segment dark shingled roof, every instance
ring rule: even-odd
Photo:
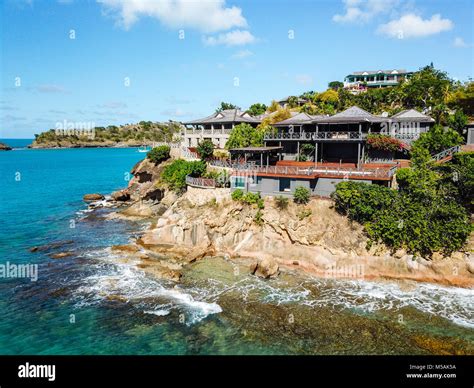
[[[207,117],[187,122],[182,124],[196,124],[233,123],[240,123],[244,122],[249,123],[258,123],[262,121],[238,109],[230,109],[228,110],[224,110],[215,113]]]
[[[406,121],[427,122],[434,122],[435,120],[429,116],[428,116],[413,109],[407,109],[409,110],[404,110],[390,117],[393,121]]]
[[[314,120],[315,123],[351,123],[372,122],[377,123],[389,120],[386,118],[374,115],[356,106],[353,106],[349,108],[332,116]]]

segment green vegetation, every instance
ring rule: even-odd
[[[254,103],[256,104],[252,104],[247,111],[249,114],[253,116],[257,116],[262,114],[266,112],[267,108],[267,107],[265,104],[261,103]]]
[[[452,161],[443,165],[437,165],[433,163],[428,149],[420,145],[412,149],[412,167],[397,170],[398,191],[383,187],[356,182],[340,182],[332,196],[338,211],[349,216],[353,220],[362,223],[371,241],[380,241],[394,249],[403,248],[412,253],[430,257],[433,252],[449,253],[462,248],[471,231],[471,227],[467,210],[472,208],[472,203],[474,184],[474,153],[456,154]]]
[[[220,112],[224,110],[239,109],[239,107],[231,103],[223,102],[221,102],[220,106],[216,109],[216,113]]]
[[[214,143],[210,140],[204,140],[199,142],[196,150],[202,161],[203,160],[208,160],[212,158],[215,146],[214,148]]]
[[[147,158],[151,161],[156,164],[158,164],[170,158],[170,147],[166,145],[161,145],[163,146],[156,147],[151,150],[147,153]]]
[[[462,144],[463,139],[459,133],[454,130],[450,128],[446,129],[440,125],[434,125],[428,132],[421,134],[419,138],[412,145],[412,149],[416,149],[421,147],[426,149],[433,155],[449,148]]]
[[[281,210],[286,210],[288,207],[289,203],[289,199],[286,197],[280,195],[280,196],[275,197],[275,203],[278,209]]]
[[[390,115],[400,112],[401,110],[413,108],[419,111],[431,111],[431,115],[439,124],[449,125],[458,132],[463,128],[463,115],[474,117],[474,82],[470,81],[464,84],[450,79],[446,73],[436,69],[431,64],[414,73],[410,79],[403,80],[396,86],[384,88],[370,88],[365,92],[354,95],[342,87],[338,81],[330,82],[328,90],[321,93],[310,91],[304,93],[299,96],[309,101],[298,109],[309,114],[334,114],[355,105],[374,114],[380,114],[387,111]],[[270,107],[269,111],[276,111],[277,107]]]
[[[256,205],[256,206],[259,210],[263,210],[264,208],[264,202],[262,198],[261,197],[260,193],[256,193],[248,192],[244,193],[241,189],[236,189],[236,190],[232,192],[231,196],[234,201],[236,201],[249,205]]]
[[[84,131],[71,129],[70,134],[67,129],[65,133],[51,129],[40,134],[35,134],[35,140],[37,144],[57,144],[66,143],[75,144],[102,143],[106,144],[111,143],[126,142],[137,145],[154,142],[170,142],[176,140],[180,132],[180,126],[177,122],[159,123],[148,121],[142,121],[137,124],[128,124],[120,126],[96,127]]]
[[[242,123],[235,126],[230,135],[226,143],[225,147],[226,149],[239,148],[251,146],[263,146],[264,130],[260,128],[255,128],[250,125],[246,123]]]
[[[343,87],[344,85],[344,83],[339,81],[331,81],[333,82],[329,82],[328,87],[334,90],[337,90]]]
[[[236,201],[240,201],[242,198],[244,194],[243,190],[239,189],[237,189],[233,191],[231,195],[232,200]]]
[[[256,213],[254,217],[254,221],[257,225],[261,226],[263,223],[263,214],[261,210],[259,209]]]
[[[186,187],[186,182],[185,180],[187,175],[195,177],[199,177],[203,176],[206,172],[206,163],[202,161],[187,161],[180,159],[174,161],[170,164],[164,168],[161,176],[161,180],[172,190],[179,192],[183,191]]]
[[[306,218],[311,216],[312,214],[312,210],[308,208],[304,208],[299,211],[298,210],[297,216],[300,221],[301,221]]]
[[[298,204],[306,204],[309,202],[310,196],[310,190],[307,188],[302,186],[298,186],[295,190],[294,195],[294,202]]]
[[[314,151],[315,147],[313,144],[305,143],[306,144],[302,144],[300,148],[300,153],[298,157],[298,161],[307,161],[311,155]]]

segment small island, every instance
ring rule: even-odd
[[[8,145],[4,143],[0,142],[0,151],[8,151],[13,149]]]

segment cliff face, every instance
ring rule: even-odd
[[[367,240],[361,225],[350,222],[347,218],[337,214],[328,200],[312,200],[306,207],[290,203],[287,209],[279,210],[272,199],[266,199],[261,222],[257,224],[255,220],[256,208],[232,201],[228,189],[218,189],[212,190],[189,188],[187,192],[173,203],[162,215],[154,226],[143,235],[139,243],[144,247],[169,256],[183,256],[190,260],[203,256],[222,255],[232,258],[247,259],[250,263],[267,259],[277,260],[280,267],[305,271],[319,276],[338,277],[411,279],[463,286],[474,286],[474,266],[467,255],[458,253],[449,258],[430,261],[398,251],[392,255],[384,246],[375,246],[366,250]]]

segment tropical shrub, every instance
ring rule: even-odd
[[[293,197],[295,203],[300,204],[305,204],[309,202],[310,196],[310,192],[308,188],[302,186],[298,186],[295,190]]]
[[[237,189],[233,191],[231,195],[232,200],[236,201],[240,201],[242,198],[244,194],[244,193],[241,189]]]
[[[275,203],[278,209],[283,210],[287,209],[289,204],[289,199],[286,197],[280,195],[280,196],[275,197]]]
[[[265,104],[261,103],[254,103],[256,104],[252,104],[247,111],[250,115],[255,116],[257,116],[263,114],[267,110],[267,106]]]
[[[151,161],[156,164],[158,164],[170,158],[170,147],[166,145],[162,145],[154,148],[147,153],[147,158]]]
[[[440,125],[435,125],[427,132],[420,135],[419,139],[418,139],[411,145],[416,147],[418,146],[427,149],[432,155],[440,152],[446,149],[459,145],[463,143],[463,139],[461,135],[454,130],[450,128],[446,129]]]
[[[312,210],[310,209],[304,208],[306,209],[301,209],[297,214],[298,219],[301,221],[306,218],[311,216],[312,212]]]
[[[207,160],[213,157],[214,149],[214,143],[210,140],[204,140],[200,142],[199,142],[197,147],[196,150],[202,161],[203,160]]]
[[[231,132],[230,136],[226,143],[225,148],[227,149],[248,147],[249,146],[262,146],[263,144],[264,132],[257,128],[255,128],[250,125],[246,123],[242,123],[235,126]]]
[[[189,175],[195,177],[199,177],[203,176],[206,172],[206,163],[202,161],[187,161],[180,159],[174,161],[163,169],[161,176],[161,180],[166,184],[167,184],[170,189],[178,192],[184,190],[186,187],[186,176]]]
[[[373,185],[360,182],[348,181],[344,181],[336,185],[336,190],[332,195],[336,208],[340,213],[348,215],[351,219],[363,223],[367,222],[373,219],[378,211],[391,206],[394,200],[396,195],[395,191],[385,187],[377,185]]]

